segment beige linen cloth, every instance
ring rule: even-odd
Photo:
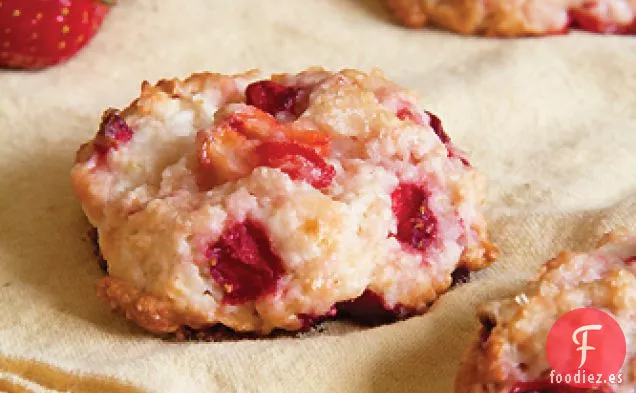
[[[592,246],[604,231],[621,226],[636,230],[636,37],[609,37],[580,33],[551,38],[503,40],[461,37],[433,30],[412,31],[393,25],[378,2],[355,0],[122,0],[109,16],[94,42],[67,64],[37,73],[0,71],[0,391],[157,392],[451,392],[460,356],[476,334],[475,305],[514,292],[545,260],[564,248],[584,250]],[[428,314],[387,326],[365,329],[338,322],[327,323],[325,331],[287,338],[202,343],[171,343],[152,337],[111,313],[95,295],[95,282],[101,274],[86,235],[89,226],[70,188],[69,173],[77,146],[94,134],[102,110],[108,106],[123,107],[138,94],[140,82],[206,70],[233,73],[257,67],[265,72],[296,72],[313,64],[332,68],[383,69],[389,78],[422,94],[422,104],[443,119],[446,129],[458,145],[469,153],[473,163],[489,177],[488,215],[493,239],[502,251],[499,262],[441,298]]]

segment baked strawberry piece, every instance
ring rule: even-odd
[[[96,137],[81,147],[71,176],[74,188],[90,221],[99,231],[99,245],[110,274],[99,282],[99,295],[137,324],[154,333],[189,332],[221,324],[236,331],[266,334],[277,328],[292,331],[309,328],[316,321],[342,316],[373,324],[399,319],[425,311],[436,298],[449,289],[457,273],[484,268],[497,256],[496,248],[489,242],[481,209],[483,180],[464,155],[453,145],[438,118],[420,108],[412,94],[391,83],[378,72],[367,74],[352,69],[334,73],[312,68],[297,75],[277,75],[259,81],[253,72],[240,75],[196,74],[185,80],[164,80],[153,86],[144,82],[140,97],[124,110],[107,110]]]
[[[473,34],[493,36],[537,36],[567,33],[569,29],[574,28],[602,34],[636,34],[636,3],[632,0],[470,0],[386,0],[387,6],[399,22],[409,27],[420,27],[429,24],[463,34]]]
[[[455,386],[455,393],[630,393],[636,391],[636,320],[634,314],[636,307],[636,254],[636,237],[620,231],[604,236],[598,248],[587,253],[563,252],[543,266],[537,276],[515,297],[482,305],[478,310],[478,316],[482,326],[478,337],[467,351],[460,367]],[[621,369],[622,383],[612,384],[601,384],[593,388],[578,388],[565,384],[551,383],[551,371],[546,350],[546,336],[559,317],[578,308],[592,308],[602,310],[617,321],[625,336],[627,344],[626,358]],[[597,337],[595,346],[601,342]]]

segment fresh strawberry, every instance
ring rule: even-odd
[[[93,0],[0,0],[0,67],[31,69],[38,69],[59,63],[68,59],[81,49],[95,34],[109,10],[109,6],[113,1]]]

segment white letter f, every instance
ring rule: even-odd
[[[578,368],[580,368],[585,364],[586,360],[586,354],[588,350],[594,350],[597,348],[587,345],[588,331],[591,330],[601,330],[602,325],[585,325],[577,329],[573,332],[572,339],[575,344],[580,345],[576,350],[582,352],[581,358],[581,362]],[[583,331],[582,338],[582,343],[577,339],[577,335]]]

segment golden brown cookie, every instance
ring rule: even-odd
[[[547,361],[545,345],[548,332],[558,318],[569,311],[579,308],[588,307],[599,309],[611,315],[620,325],[627,339],[627,358],[621,371],[624,379],[623,383],[588,391],[608,393],[633,393],[636,389],[636,277],[636,236],[616,233],[603,239],[598,248],[588,253],[563,252],[544,266],[536,278],[514,298],[487,303],[479,308],[478,315],[482,325],[478,338],[465,354],[457,376],[455,388],[456,393],[563,393],[587,392],[564,385],[557,386],[547,383],[550,367]]]
[[[352,70],[337,72],[311,69],[296,75],[278,75],[259,81],[254,73],[231,76],[203,73],[185,79],[142,84],[141,96],[123,111],[107,110],[95,138],[80,148],[72,174],[73,186],[91,223],[98,229],[100,250],[108,265],[108,276],[100,282],[98,294],[133,321],[154,333],[171,333],[185,327],[201,329],[220,324],[237,331],[266,334],[275,329],[295,331],[340,313],[373,322],[400,318],[425,311],[434,300],[451,286],[455,270],[479,270],[494,261],[497,251],[489,242],[482,210],[483,186],[480,175],[450,140],[437,117],[422,109],[413,95],[384,78],[378,71],[368,74]]]
[[[408,27],[420,27],[429,24],[462,34],[470,34],[507,37],[522,36],[537,36],[566,33],[570,28],[579,28],[590,32],[612,34],[636,34],[636,1],[632,0],[386,0],[388,6],[398,21]]]

